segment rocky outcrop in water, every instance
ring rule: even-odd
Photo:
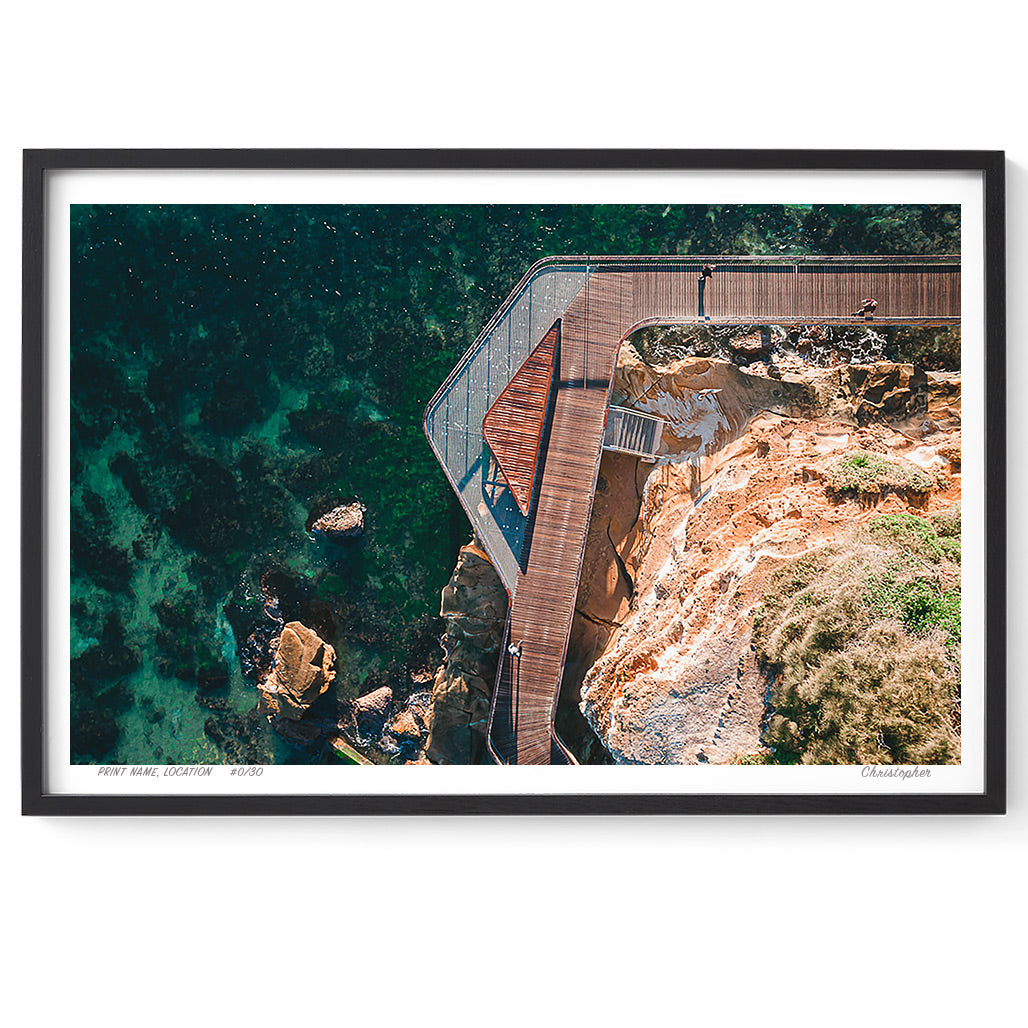
[[[430,692],[427,686],[432,680],[431,673],[422,671],[396,682],[396,688],[387,685],[375,687],[357,697],[342,704],[336,729],[341,737],[371,763],[426,763],[425,750],[428,738]]]
[[[387,686],[382,686],[352,701],[352,712],[354,720],[360,732],[365,735],[376,736],[381,733],[393,704],[393,693],[391,688]]]
[[[318,634],[295,620],[284,626],[275,654],[274,666],[269,676],[259,684],[259,709],[270,717],[282,718],[288,721],[299,721],[315,701],[327,691],[335,677],[335,649],[321,639]]]
[[[441,614],[446,620],[446,632],[442,641],[445,658],[435,677],[428,716],[429,728],[427,754],[432,763],[451,764],[488,762],[486,739],[488,715],[508,605],[506,590],[484,552],[474,542],[461,548],[456,568],[442,595]]]
[[[310,528],[313,533],[337,542],[357,538],[364,532],[364,517],[367,509],[359,501],[350,504],[336,507],[316,519]]]

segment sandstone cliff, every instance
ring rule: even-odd
[[[615,382],[615,401],[666,418],[660,458],[655,466],[621,455],[603,455],[564,684],[565,694],[581,685],[581,710],[609,753],[620,763],[727,762],[761,751],[768,685],[753,648],[753,623],[774,571],[790,558],[842,540],[878,514],[914,510],[923,516],[953,506],[960,494],[959,375],[925,373],[902,363],[814,368],[788,356],[742,369],[729,362],[689,357],[651,368],[628,345],[622,350]],[[890,468],[887,486],[850,487],[840,470],[866,466]]]

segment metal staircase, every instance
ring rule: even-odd
[[[603,449],[635,455],[653,461],[660,446],[664,420],[660,417],[621,407],[611,406],[608,410],[608,414],[603,441]]]

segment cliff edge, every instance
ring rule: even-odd
[[[913,517],[915,526],[955,507],[960,497],[960,374],[923,372],[911,365],[887,362],[819,368],[792,357],[743,369],[732,362],[690,357],[650,366],[627,344],[618,360],[614,401],[666,418],[658,462],[652,466],[617,453],[603,455],[573,629],[563,693],[580,699],[581,712],[616,763],[719,763],[765,759],[786,736],[770,731],[778,698],[771,650],[754,641],[754,621],[782,589],[782,571],[807,554],[834,552],[839,560],[888,517]],[[953,570],[947,564],[937,589],[944,593]],[[940,633],[931,637],[943,650],[952,640]],[[903,616],[890,609],[881,614],[889,624]],[[952,672],[952,659],[939,676]]]

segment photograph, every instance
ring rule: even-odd
[[[125,764],[355,762],[944,764],[960,761],[960,210],[936,206],[324,207],[201,205],[72,209],[71,760]],[[600,251],[605,243],[620,256],[582,260],[548,255]]]

